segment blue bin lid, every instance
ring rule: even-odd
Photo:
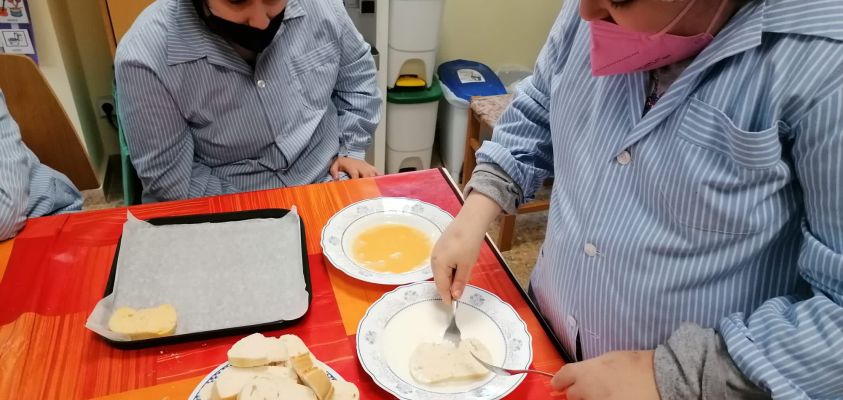
[[[490,96],[506,94],[506,88],[495,73],[487,66],[478,62],[463,60],[455,60],[441,64],[436,71],[441,82],[445,86],[458,97],[469,102],[472,96]]]

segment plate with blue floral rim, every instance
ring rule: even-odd
[[[429,385],[416,381],[410,373],[409,363],[412,352],[422,343],[440,342],[449,321],[448,310],[443,304],[433,282],[422,282],[399,287],[383,296],[370,306],[359,325],[356,338],[358,358],[363,368],[381,388],[401,399],[436,400],[454,399],[479,400],[500,399],[513,392],[524,379],[524,375],[505,377],[489,374],[482,379],[452,383]],[[532,339],[524,322],[513,307],[491,292],[474,286],[467,286],[461,299],[457,314],[457,321],[462,333],[462,340],[475,338],[486,346],[492,358],[491,363],[510,369],[527,369],[532,361]]]
[[[400,224],[409,226],[423,233],[429,240],[431,245],[435,243],[448,226],[453,220],[453,216],[438,206],[417,199],[394,197],[381,197],[356,202],[344,208],[331,217],[322,231],[321,244],[325,256],[333,266],[353,278],[372,283],[394,286],[430,280],[433,276],[429,258],[410,271],[402,273],[382,272],[368,268],[365,264],[354,257],[353,246],[356,238],[368,229],[385,224]]]
[[[213,384],[224,370],[231,367],[230,363],[226,362],[219,366],[203,378],[188,398],[188,400],[207,400],[211,399],[211,392]],[[325,371],[329,379],[333,381],[335,380],[344,381],[344,379],[334,370],[322,362],[317,360],[313,365]]]

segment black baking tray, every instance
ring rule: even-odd
[[[135,349],[172,344],[190,341],[200,341],[220,337],[254,333],[258,331],[276,330],[290,326],[298,322],[304,315],[298,319],[286,321],[276,321],[262,324],[229,328],[217,330],[131,341],[114,341],[106,338],[102,338],[114,347],[122,349]],[[288,214],[291,210],[283,209],[260,209],[256,210],[211,214],[203,214],[156,218],[146,221],[155,226],[206,223],[218,223],[240,221],[254,219],[262,219],[281,218]],[[307,253],[304,224],[301,218],[299,218],[301,233],[301,248],[303,272],[308,298],[308,313],[312,299],[311,279]],[[120,248],[120,241],[118,243],[109,277],[103,297],[109,296],[113,292]]]

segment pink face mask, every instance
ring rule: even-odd
[[[591,52],[592,72],[594,76],[605,76],[652,70],[684,60],[698,54],[713,41],[712,29],[724,10],[728,0],[723,0],[714,18],[706,32],[693,36],[680,36],[667,33],[689,12],[696,0],[690,0],[686,7],[666,28],[656,34],[632,31],[616,24],[600,20],[590,22],[592,47]]]

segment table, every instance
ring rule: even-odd
[[[228,337],[136,350],[117,350],[83,327],[88,315],[103,294],[114,254],[126,215],[126,207],[32,219],[16,238],[0,244],[0,399],[72,399],[91,398],[114,399],[185,399],[204,376],[226,359],[226,351],[239,337]],[[291,333],[300,336],[316,356],[359,387],[363,399],[391,398],[359,366],[355,349],[356,327],[369,305],[392,288],[357,281],[328,265],[321,252],[320,232],[330,216],[350,203],[380,196],[403,196],[431,202],[456,215],[461,203],[454,185],[444,170],[429,170],[375,178],[137,206],[129,208],[141,220],[156,217],[297,206],[306,228],[306,238],[313,285],[313,302],[307,315],[295,326],[267,334],[276,335]],[[555,371],[564,364],[558,345],[547,333],[545,324],[538,318],[498,253],[487,239],[470,283],[494,292],[513,306],[525,321],[533,338],[534,368]],[[546,398],[550,392],[549,379],[530,375],[509,399]]]

